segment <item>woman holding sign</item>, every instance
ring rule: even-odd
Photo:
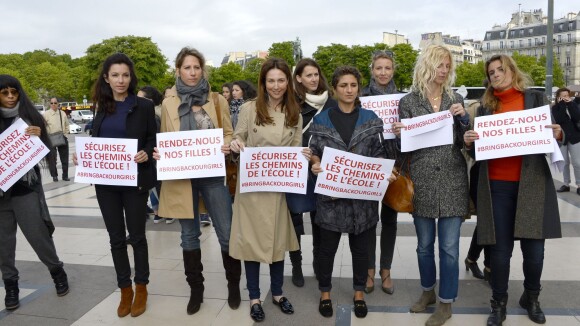
[[[232,212],[231,199],[223,176],[191,179],[164,180],[161,187],[159,215],[168,218],[178,218],[181,226],[181,241],[186,279],[191,289],[190,299],[187,306],[187,313],[191,315],[199,311],[203,299],[204,289],[203,265],[201,260],[200,219],[197,215],[199,193],[213,220],[214,227],[220,244],[223,264],[228,282],[228,305],[233,309],[238,309],[241,300],[239,286],[241,271],[241,262],[229,255],[229,244]],[[171,88],[162,105],[161,132],[171,132],[195,130],[223,129],[224,144],[221,148],[222,154],[228,154],[232,131],[228,102],[224,97],[210,91],[210,86],[207,80],[204,55],[194,48],[184,47],[176,56],[176,85]]]
[[[259,275],[260,263],[269,264],[273,304],[279,306],[284,314],[293,314],[294,310],[289,300],[283,296],[282,292],[285,251],[296,251],[299,247],[286,202],[285,193],[275,192],[258,192],[240,193],[239,178],[236,191],[230,243],[230,252],[233,257],[244,261],[251,308],[250,313],[251,318],[258,323],[266,318],[260,300]],[[282,59],[272,58],[263,63],[258,82],[258,93],[257,98],[244,104],[240,110],[238,122],[230,148],[237,153],[248,147],[300,146],[302,142],[302,119],[299,106],[295,97],[290,68]],[[310,160],[310,150],[305,148],[302,153]]]
[[[442,45],[432,45],[422,52],[415,65],[411,92],[401,99],[399,109],[400,119],[411,118],[448,110],[454,117],[452,144],[419,149],[410,152],[410,174],[415,189],[413,219],[418,240],[417,253],[421,284],[423,292],[419,300],[410,308],[410,312],[420,312],[425,310],[427,306],[436,303],[435,289],[437,276],[435,263],[434,246],[437,230],[439,245],[440,284],[438,293],[439,304],[425,325],[443,325],[451,316],[451,305],[456,299],[458,291],[459,263],[458,265],[460,229],[464,217],[468,211],[468,183],[465,159],[461,152],[463,145],[463,135],[469,128],[469,116],[463,107],[463,98],[452,91],[451,87],[455,79],[454,64],[450,50]],[[394,124],[395,135],[400,135],[400,130],[405,127],[400,121]]]
[[[130,314],[134,317],[141,315],[146,310],[147,294],[147,286],[149,279],[148,247],[145,232],[147,199],[149,190],[155,185],[156,179],[154,166],[152,162],[152,154],[155,143],[156,125],[153,101],[136,96],[138,83],[133,62],[124,54],[118,53],[110,56],[105,60],[94,88],[93,101],[97,103],[93,127],[92,137],[138,139],[138,150],[133,159],[138,165],[138,187],[129,186],[95,185],[96,195],[110,239],[112,257],[117,275],[117,282],[121,292],[121,300],[117,312],[119,318]],[[131,279],[131,269],[127,250],[126,231],[131,239],[135,266],[135,293],[133,289]],[[72,160],[77,164],[75,155]]]
[[[562,237],[557,197],[551,173],[544,154],[533,154],[480,161],[477,195],[477,217],[478,243],[484,245],[490,245],[492,299],[491,304],[491,311],[486,325],[501,325],[506,318],[510,264],[515,239],[519,239],[523,257],[524,291],[519,300],[520,306],[527,310],[529,318],[536,323],[545,323],[546,319],[538,301],[539,295],[542,287],[540,281],[543,268],[545,239]],[[482,106],[478,110],[478,116],[491,115],[536,108],[547,104],[547,100],[542,93],[526,87],[531,84],[531,79],[520,70],[512,58],[506,55],[495,55],[485,62],[485,71],[489,84],[483,97]],[[480,137],[475,131],[471,130],[464,134],[465,145],[470,151],[470,155],[476,159],[473,143]],[[562,140],[563,134],[560,125],[545,125],[551,129],[555,139]]]
[[[356,317],[365,318],[368,311],[364,297],[368,263],[368,237],[374,231],[379,218],[377,201],[336,198],[318,194],[316,223],[320,229],[319,272],[318,276],[320,293],[319,311],[322,316],[330,317],[334,314],[330,294],[332,287],[331,280],[335,256],[342,233],[348,233],[353,265],[354,310]],[[383,132],[383,122],[373,111],[361,109],[359,99],[361,74],[356,68],[345,66],[336,69],[332,78],[332,86],[337,99],[338,105],[322,112],[315,117],[310,129],[311,136],[310,147],[313,153],[312,162],[312,172],[317,175],[324,170],[320,163],[326,147],[332,148],[370,157],[385,157],[379,134]]]
[[[36,165],[28,171],[8,189],[0,190],[0,269],[4,283],[5,293],[5,306],[7,310],[13,310],[19,308],[19,272],[15,265],[16,237],[18,226],[33,249],[49,270],[54,281],[56,290],[58,296],[64,296],[69,292],[68,279],[63,267],[63,262],[59,260],[52,236],[55,229],[50,217],[43,191],[40,168]],[[30,126],[25,129],[26,134],[32,136],[38,136],[46,146],[51,147],[44,119],[27,96],[18,80],[10,75],[0,75],[0,134],[4,133],[13,123],[21,119]],[[0,179],[6,181],[8,173],[6,163],[10,159],[4,159],[0,164]],[[5,140],[2,136],[2,152],[6,152]],[[11,138],[17,137],[13,131],[10,135],[2,135]]]
[[[380,266],[379,275],[381,279],[381,287],[383,291],[388,294],[394,294],[394,286],[391,277],[391,267],[395,248],[397,229],[397,212],[382,202],[380,217],[381,222],[380,249]],[[398,93],[393,77],[395,72],[395,64],[392,51],[378,51],[373,54],[371,66],[371,79],[369,85],[362,89],[362,96],[374,96],[392,94]],[[374,289],[374,280],[376,265],[376,230],[370,235],[368,249],[369,258],[368,275],[365,292],[370,294]],[[386,155],[388,159],[396,159],[398,155],[397,142],[395,139],[385,140],[385,146],[387,150]]]
[[[294,71],[294,82],[297,98],[301,108],[301,113],[303,120],[302,143],[303,147],[308,147],[310,136],[309,128],[312,122],[312,118],[328,108],[336,106],[336,101],[332,98],[332,94],[325,78],[318,63],[309,58],[304,58],[298,62]],[[300,249],[299,250],[290,252],[289,254],[292,265],[292,281],[294,285],[300,287],[304,286],[304,279],[302,271],[302,253]],[[318,257],[320,245],[320,233],[318,225],[315,224],[316,211],[310,211],[310,216],[312,229],[313,253],[313,267],[316,278],[318,276]],[[292,220],[300,247],[301,245],[301,237],[304,233],[303,218],[302,213],[296,213],[291,211]],[[315,178],[311,178],[308,182],[315,182]]]

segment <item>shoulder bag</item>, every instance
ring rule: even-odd
[[[395,166],[395,171],[393,172],[396,176],[396,180],[390,183],[384,196],[382,202],[397,212],[401,212],[412,213],[414,209],[413,205],[414,191],[414,185],[410,177],[410,154],[406,154],[404,158],[401,162],[400,166]],[[382,133],[380,133],[381,144],[387,153],[385,142]]]
[[[66,137],[64,136],[62,120],[62,113],[60,109],[58,110],[59,114],[61,130],[57,132],[49,134],[49,137],[53,148],[62,146],[66,145]]]

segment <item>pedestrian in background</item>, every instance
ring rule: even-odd
[[[53,146],[51,150],[53,152],[49,160],[49,170],[54,182],[58,182],[58,175],[56,157],[57,157],[56,152],[58,152],[62,167],[62,181],[70,181],[68,176],[69,150],[68,139],[65,135],[70,134],[68,117],[60,108],[57,98],[54,97],[50,99],[50,109],[44,112],[44,118],[46,121],[48,135],[53,133],[62,132],[64,137],[65,143],[59,146]]]
[[[491,263],[492,270],[491,279],[492,290],[491,311],[487,321],[488,326],[501,325],[506,318],[506,310],[511,259],[515,240],[519,240],[523,257],[524,291],[519,300],[520,306],[527,310],[529,318],[534,322],[542,324],[547,321],[537,299],[542,288],[540,281],[543,269],[545,245],[545,239],[562,237],[557,197],[550,170],[544,154],[530,154],[480,161],[477,194],[477,216],[478,242],[482,245],[490,245]],[[536,108],[547,104],[547,100],[541,92],[527,88],[531,83],[531,79],[520,70],[513,59],[506,55],[494,55],[485,62],[485,73],[490,84],[484,93],[482,106],[478,111],[478,117]],[[472,143],[479,138],[477,132],[470,130],[464,134],[465,147],[471,150],[469,154],[477,160]],[[556,124],[545,126],[552,129],[554,138],[562,141],[563,135],[560,126]]]
[[[564,132],[566,136],[563,140],[560,149],[564,158],[565,164],[563,172],[564,184],[556,192],[566,192],[570,191],[571,176],[570,171],[570,163],[574,171],[577,195],[580,195],[580,107],[574,102],[570,96],[571,92],[566,88],[559,88],[556,93],[556,102],[551,111],[554,118],[554,123],[559,124]]]
[[[148,246],[145,231],[148,190],[155,186],[156,176],[152,158],[156,132],[154,105],[152,101],[136,96],[138,82],[132,60],[123,53],[116,53],[106,58],[94,87],[93,101],[97,104],[92,137],[138,139],[137,152],[133,158],[138,167],[137,186],[95,185],[97,199],[109,236],[112,256],[117,276],[117,283],[121,291],[121,300],[117,310],[118,317],[124,317],[130,313],[133,318],[145,313],[148,293],[149,274]],[[131,278],[131,269],[128,254],[126,236],[128,230],[134,258],[134,273],[135,292],[133,288]],[[76,156],[72,156],[77,165]]]
[[[233,127],[235,129],[238,119],[239,111],[243,103],[250,99],[254,99],[257,94],[255,88],[248,81],[239,80],[231,83],[231,90],[232,88],[230,103],[230,114]]]
[[[414,210],[412,214],[418,241],[417,252],[421,286],[423,290],[421,297],[410,309],[411,313],[425,311],[427,306],[436,303],[435,291],[437,276],[434,249],[436,234],[438,235],[439,259],[439,277],[440,281],[438,294],[439,304],[434,313],[430,316],[425,325],[430,326],[442,325],[452,316],[451,305],[457,298],[458,290],[460,228],[464,217],[468,212],[469,200],[466,162],[461,151],[463,147],[463,135],[469,128],[469,116],[463,107],[463,98],[451,89],[455,79],[455,66],[452,54],[447,47],[440,45],[431,45],[424,50],[418,58],[414,69],[412,91],[400,100],[399,111],[400,119],[412,118],[443,111],[449,111],[454,117],[452,144],[419,149],[410,152],[410,175],[414,185]],[[402,122],[394,123],[395,134],[399,137],[401,129],[405,127]]]
[[[36,165],[25,173],[15,184],[5,191],[0,190],[0,269],[4,283],[5,295],[5,309],[10,310],[16,309],[20,306],[19,297],[19,272],[15,264],[17,228],[21,231],[40,260],[48,269],[53,279],[58,296],[64,296],[69,292],[69,288],[67,275],[63,268],[63,263],[58,257],[52,236],[55,229],[50,217],[43,191],[40,168]],[[20,118],[30,126],[25,129],[26,135],[37,136],[50,148],[50,141],[47,131],[45,121],[28,97],[17,79],[9,75],[0,75],[0,134]],[[49,160],[54,153],[50,153],[44,160]]]

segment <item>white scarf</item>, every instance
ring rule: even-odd
[[[314,116],[318,115],[321,111],[324,106],[324,105],[328,99],[328,91],[324,91],[321,95],[317,95],[306,93],[306,97],[305,102],[317,110],[316,114]],[[309,121],[309,122],[303,129],[303,133],[306,132],[313,121],[314,117]]]

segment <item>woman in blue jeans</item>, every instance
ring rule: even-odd
[[[482,245],[490,245],[491,263],[492,272],[491,277],[492,294],[491,311],[487,321],[488,326],[501,325],[506,318],[506,307],[508,299],[508,286],[510,270],[510,263],[515,240],[519,239],[523,257],[524,291],[519,301],[520,306],[527,310],[529,318],[534,322],[542,324],[547,321],[538,301],[538,297],[542,287],[540,281],[543,268],[545,239],[561,237],[561,230],[556,192],[548,165],[544,153],[500,158],[482,161],[480,166],[477,190],[478,242]],[[498,114],[536,108],[546,104],[547,100],[542,93],[525,88],[531,84],[531,79],[520,71],[511,57],[504,55],[494,55],[485,64],[485,71],[489,84],[483,97],[482,105],[477,112],[477,116]],[[473,143],[480,137],[475,131],[470,130],[464,134],[465,145],[470,151],[470,155],[476,159]],[[563,140],[563,133],[559,124],[544,126],[551,129],[556,140]]]
[[[450,50],[442,45],[434,45],[427,48],[419,57],[414,69],[413,87],[410,93],[401,99],[399,108],[401,120],[448,110],[454,117],[452,144],[419,149],[409,153],[411,177],[415,187],[413,218],[418,239],[417,252],[420,275],[423,292],[420,298],[411,308],[410,312],[420,312],[425,310],[428,305],[436,303],[435,287],[436,283],[436,271],[434,245],[437,230],[439,241],[439,263],[440,269],[439,306],[426,322],[428,326],[443,325],[451,316],[451,305],[456,299],[458,291],[458,281],[459,267],[458,263],[460,230],[462,219],[468,211],[468,183],[465,159],[461,152],[463,145],[463,135],[469,128],[469,116],[462,105],[463,98],[451,90],[455,78],[454,64]],[[394,124],[395,134],[400,136],[400,130],[405,127],[400,121]]]
[[[201,234],[199,215],[193,213],[198,207],[200,194],[213,220],[214,228],[219,241],[228,289],[228,305],[233,309],[238,309],[241,300],[239,286],[241,271],[241,262],[229,256],[229,243],[232,215],[231,198],[224,182],[224,177],[208,177],[189,179],[167,180],[162,182],[160,198],[159,217],[179,218],[181,226],[181,238],[186,279],[191,289],[190,299],[187,306],[187,314],[193,314],[198,312],[203,301],[204,286],[203,267],[201,260],[200,238]],[[167,132],[214,129],[223,128],[224,145],[220,148],[223,154],[228,154],[232,132],[228,103],[224,97],[211,91],[206,77],[204,56],[196,49],[185,47],[176,56],[176,85],[167,91],[162,106],[160,132]],[[153,157],[159,159],[158,152]]]

